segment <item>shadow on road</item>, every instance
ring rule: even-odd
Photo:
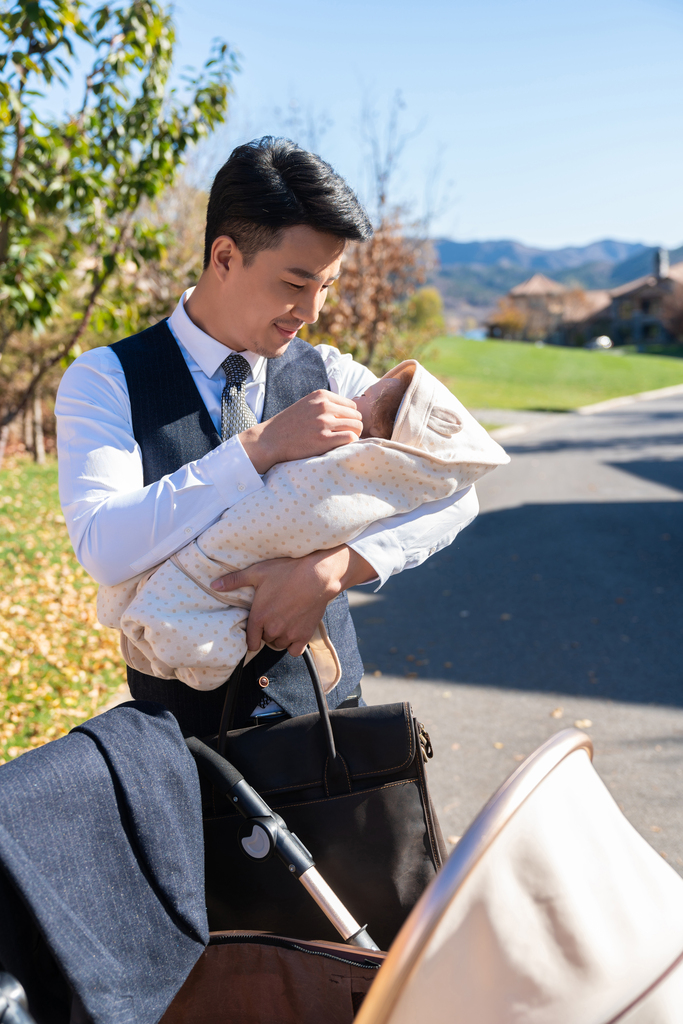
[[[367,671],[477,684],[529,691],[548,691],[626,701],[683,706],[683,656],[681,641],[683,570],[681,504],[676,502],[533,505],[482,514],[454,545],[419,568],[394,577],[372,601],[366,587],[367,602],[352,609]],[[651,463],[618,464],[652,480]]]
[[[663,485],[676,490],[683,492],[683,460],[677,459],[660,459],[658,460],[645,460],[605,463],[619,470],[625,471],[654,483]]]

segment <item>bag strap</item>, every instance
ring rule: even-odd
[[[304,651],[302,656],[310,675],[322,724],[330,763],[337,760],[337,751],[327,702],[311,651],[308,647]],[[233,727],[238,694],[241,683],[244,666],[244,657],[233,672],[227,684],[227,689],[220,722],[217,747],[219,755],[224,756],[227,743],[227,734]]]

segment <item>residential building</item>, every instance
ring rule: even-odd
[[[610,290],[586,290],[568,287],[541,274],[536,274],[511,290],[487,322],[488,336],[515,338],[532,341],[541,340],[556,344],[583,345],[596,336],[607,335],[615,345],[633,344],[642,346],[674,344],[678,340],[670,328],[672,303],[677,299],[683,307],[683,262],[670,266],[667,251],[659,250],[656,255],[653,273]]]

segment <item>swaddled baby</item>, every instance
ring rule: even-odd
[[[246,623],[254,592],[250,587],[227,593],[210,590],[212,579],[268,559],[285,556],[296,557],[350,542],[374,522],[451,495],[510,459],[443,384],[412,359],[397,365],[355,401],[364,421],[360,439],[318,457],[278,464],[264,474],[264,486],[235,504],[196,539],[159,566],[121,584],[99,588],[98,613],[101,623],[121,629],[121,648],[127,664],[141,672],[163,678],[176,678],[199,690],[220,687],[247,652]],[[321,622],[311,646],[326,692],[333,688],[341,678],[338,658]]]

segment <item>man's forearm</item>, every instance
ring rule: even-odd
[[[333,598],[348,588],[371,581],[377,576],[376,570],[363,556],[348,545],[344,544],[328,551],[319,551],[310,556],[312,562],[323,583],[329,590]]]
[[[250,651],[258,650],[263,640],[276,649],[286,649],[294,656],[300,655],[320,622],[330,601],[347,588],[372,579],[376,574],[374,569],[361,555],[344,545],[325,551],[317,551],[299,558],[279,558],[255,564],[249,568],[220,578],[212,584],[213,589],[227,592],[247,586],[255,587],[255,594],[247,626],[247,642]]]

